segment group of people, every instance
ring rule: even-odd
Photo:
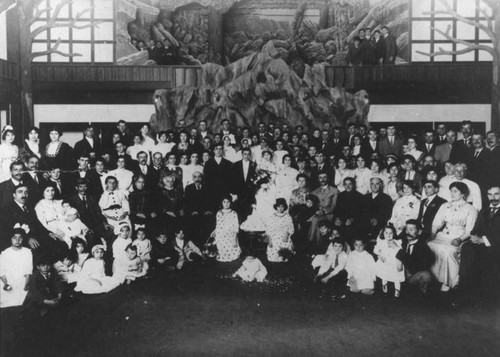
[[[156,41],[152,39],[146,42],[143,40],[139,40],[135,38],[131,38],[131,45],[135,47],[139,51],[147,51],[149,55],[149,59],[155,61],[159,65],[168,65],[175,64],[174,62],[172,50],[170,42],[166,39],[164,42],[160,41]]]
[[[369,27],[359,30],[358,35],[353,38],[349,46],[347,56],[347,61],[350,66],[377,65],[395,64],[397,53],[397,41],[394,35],[392,35],[386,25],[379,30],[372,31]]]
[[[196,127],[187,128],[181,119],[177,128],[152,135],[148,124],[142,124],[137,133],[131,133],[126,122],[120,119],[115,129],[100,142],[91,123],[85,128],[82,139],[73,148],[61,140],[62,132],[56,127],[51,128],[46,146],[40,143],[39,129],[34,127],[27,132],[23,145],[16,145],[14,127],[3,127],[0,149],[0,250],[0,307],[24,305],[45,309],[59,304],[68,290],[88,294],[105,293],[124,283],[206,262],[212,258],[219,262],[230,262],[248,256],[237,275],[247,280],[263,281],[268,263],[309,261],[314,278],[323,292],[335,299],[344,297],[346,290],[373,295],[376,278],[380,279],[383,292],[388,294],[390,283],[394,285],[394,297],[399,298],[403,281],[418,287],[423,295],[428,294],[430,284],[437,283],[443,293],[454,290],[469,298],[492,296],[498,291],[500,244],[500,137],[498,132],[476,133],[469,121],[463,121],[459,141],[457,132],[441,124],[425,133],[402,138],[394,125],[376,129],[349,122],[346,128],[325,126],[320,129],[261,122],[256,128],[232,128],[232,123],[225,118],[218,133],[210,133],[207,122],[201,120]],[[266,252],[264,262],[255,256],[260,246]]]

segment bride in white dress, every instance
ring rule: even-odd
[[[11,125],[6,125],[3,129],[1,134],[2,142],[0,145],[0,182],[2,182],[11,179],[10,168],[10,164],[17,159],[19,155],[19,151],[18,147],[14,144],[15,136],[14,129]]]

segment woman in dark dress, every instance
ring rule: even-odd
[[[68,144],[61,141],[60,138],[62,135],[62,131],[55,126],[50,129],[49,136],[51,141],[47,144],[42,154],[42,157],[40,165],[41,168],[47,170],[52,168],[57,167],[64,171],[70,170],[74,168],[75,164],[73,161],[73,150]]]
[[[133,191],[129,194],[130,216],[134,231],[138,228],[137,225],[142,225],[146,227],[149,225],[155,225],[154,221],[157,216],[156,212],[154,212],[154,204],[151,191],[145,190],[145,184],[146,180],[143,175],[140,174],[133,177]]]
[[[35,156],[40,159],[42,156],[42,151],[40,147],[40,143],[39,138],[40,130],[36,127],[32,127],[28,130],[20,155],[20,156],[26,163],[30,157]]]

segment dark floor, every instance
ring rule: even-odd
[[[224,355],[241,356],[311,356],[315,355],[332,356],[500,356],[500,309],[488,307],[453,307],[446,298],[420,302],[415,293],[404,290],[400,302],[379,293],[372,296],[349,295],[346,299],[334,302],[328,299],[319,299],[317,292],[307,280],[301,264],[268,264],[270,282],[262,284],[245,284],[230,278],[240,263],[235,262],[178,273],[138,282],[129,286],[122,286],[106,295],[92,296],[81,296],[79,301],[69,306],[63,306],[42,318],[21,316],[18,309],[1,309],[1,355],[42,356],[216,356]]]

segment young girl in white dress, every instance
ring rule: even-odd
[[[136,230],[136,238],[133,242],[132,244],[137,247],[137,253],[140,258],[144,264],[147,264],[150,260],[151,259],[150,255],[152,248],[152,244],[150,240],[146,238],[146,229],[141,227]]]
[[[290,256],[294,254],[294,246],[291,237],[294,232],[294,225],[291,216],[287,213],[288,206],[284,198],[278,198],[274,206],[275,212],[268,221],[267,224],[266,234],[268,237],[269,241],[266,253],[268,261],[273,262],[286,262]]]
[[[395,292],[394,293],[395,298],[400,298],[401,282],[405,281],[405,276],[403,263],[397,258],[397,254],[401,249],[401,243],[395,239],[397,235],[394,226],[387,226],[382,229],[377,240],[374,252],[378,257],[375,267],[376,274],[382,281],[382,288],[384,293],[387,294],[388,290],[388,282],[394,283]]]
[[[80,272],[83,267],[84,262],[89,258],[89,254],[87,249],[87,245],[86,241],[78,237],[77,237],[72,240],[72,245],[71,250],[75,256],[75,271],[76,271]],[[106,250],[106,246],[104,245],[104,246]]]
[[[113,275],[117,274],[124,277],[123,270],[126,269],[128,258],[126,251],[127,246],[132,243],[130,236],[130,226],[126,223],[122,223],[115,228],[114,232],[117,236],[112,245],[113,259],[114,257],[113,266]]]
[[[14,144],[15,136],[14,129],[11,125],[6,125],[3,129],[1,134],[2,142],[0,145],[0,182],[2,182],[11,179],[10,168],[10,164],[17,159],[19,155],[19,151],[18,147]]]
[[[228,262],[233,261],[239,258],[241,251],[238,241],[238,237],[239,225],[237,213],[231,209],[232,198],[229,194],[222,199],[222,209],[217,212],[216,219],[216,229],[212,232],[211,237],[214,237],[214,243],[216,244],[218,252],[217,257],[217,261],[224,262]]]
[[[129,284],[139,278],[143,277],[147,274],[148,268],[147,264],[145,264],[137,254],[137,247],[132,244],[129,244],[126,249],[127,257],[128,259],[126,263],[126,269],[127,269],[125,273],[124,278],[127,284]]]
[[[360,292],[366,295],[372,295],[374,292],[374,283],[376,279],[375,266],[375,261],[372,255],[365,251],[365,246],[364,241],[360,238],[354,239],[354,250],[350,252],[347,258],[346,269],[348,276],[348,281],[347,285],[350,291],[356,293]]]
[[[75,291],[84,293],[85,294],[94,294],[107,293],[120,285],[120,281],[114,277],[106,276],[105,271],[104,252],[106,248],[102,245],[96,245],[91,249],[92,257],[85,262],[79,276],[75,290]]]
[[[31,250],[22,246],[24,238],[26,240],[26,233],[21,227],[13,230],[11,237],[11,246],[3,251],[0,255],[0,308],[22,305],[27,295],[29,278],[33,270],[33,258]]]

